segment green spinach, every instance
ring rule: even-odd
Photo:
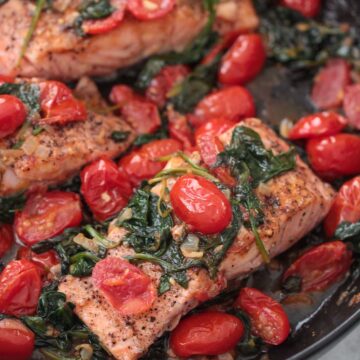
[[[130,134],[130,132],[128,131],[113,131],[111,134],[111,138],[114,142],[119,143],[123,142],[127,140]]]
[[[343,241],[348,242],[352,244],[354,250],[358,253],[360,253],[360,222],[352,223],[346,222],[342,222],[337,228],[335,232],[334,237]]]
[[[25,193],[22,192],[8,197],[0,197],[0,222],[7,223],[12,223],[14,218],[15,212],[22,209],[25,205],[26,199]]]

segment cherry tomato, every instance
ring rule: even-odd
[[[161,18],[173,10],[176,4],[176,0],[128,0],[127,5],[127,9],[131,12],[133,16],[140,20],[146,21]]]
[[[161,120],[158,109],[155,104],[149,101],[141,100],[131,100],[123,106],[122,110],[122,114],[124,118],[133,128],[138,134],[142,134],[153,133],[159,128],[161,124]]]
[[[55,81],[47,81],[40,83],[40,94],[41,108],[44,118],[40,121],[47,124],[58,124],[62,125],[70,122],[83,121],[87,119],[87,112],[84,104],[73,96],[71,89],[61,82]]]
[[[26,118],[27,112],[24,104],[17,97],[10,95],[0,95],[0,139],[5,137],[14,133],[18,127],[22,125]]]
[[[81,175],[81,192],[94,215],[97,220],[104,221],[121,211],[127,204],[132,192],[132,187],[126,176],[121,172],[119,170],[117,166],[112,160],[106,158],[102,158],[83,168]]]
[[[26,244],[30,246],[38,242],[55,236],[60,234],[67,228],[78,226],[82,220],[82,214],[80,198],[77,194],[69,192],[54,191],[43,194],[33,194],[28,199],[23,210],[16,213],[15,220],[15,230],[20,239]]]
[[[302,285],[301,289],[303,292],[318,291],[324,290],[345,275],[345,273],[349,270],[352,260],[352,255],[343,242],[339,241],[333,241],[331,242],[324,243],[310,249],[298,258],[286,271],[283,278],[285,280],[291,276],[296,276],[300,277],[302,281]]]
[[[186,116],[181,114],[174,111],[168,111],[168,118],[169,122],[168,126],[169,136],[173,139],[177,140],[182,144],[185,151],[192,152],[194,148],[195,143],[194,136],[193,132],[189,124]]]
[[[328,61],[325,67],[321,70],[317,76],[316,76],[311,95],[312,100],[319,109],[329,109],[341,106],[344,98],[344,92],[346,87],[350,82],[350,65],[345,59],[333,59]]]
[[[3,85],[5,83],[13,83],[14,81],[14,77],[7,75],[1,75],[0,73],[0,85]]]
[[[14,319],[8,319],[6,318],[0,321],[0,359],[5,360],[28,360],[31,358],[34,348],[35,337],[32,331],[29,330],[20,320]]]
[[[194,127],[198,127],[207,121],[213,118],[226,118],[230,120],[238,121],[245,118],[252,117],[255,115],[255,107],[253,98],[249,91],[243,87],[239,86],[234,86],[226,88],[214,92],[203,99],[197,106],[194,114],[189,120]]]
[[[11,225],[7,224],[4,224],[0,225],[0,258],[4,256],[12,246],[14,242],[14,240],[13,229]]]
[[[178,217],[192,228],[192,231],[198,231],[204,234],[214,234],[223,231],[229,224],[232,218],[232,212],[230,203],[223,193],[211,182],[201,177],[189,174],[181,176],[176,182],[170,192],[170,198],[172,206],[177,217]]]
[[[334,112],[320,112],[303,117],[299,120],[291,130],[289,134],[289,139],[293,140],[302,139],[306,139],[324,136],[334,135],[340,132],[345,127],[347,123],[347,119],[340,115]]]
[[[165,105],[171,91],[177,85],[181,83],[190,72],[187,66],[181,65],[176,65],[172,66],[167,66],[162,69],[151,81],[149,86],[146,91],[146,98],[151,101],[155,103],[157,106],[162,107]]]
[[[10,262],[0,274],[0,312],[9,315],[21,316],[22,315],[30,315],[35,312],[40,294],[42,285],[40,274],[36,265],[25,259],[20,260],[14,260]]]
[[[328,179],[333,179],[338,177],[359,174],[360,172],[360,137],[352,134],[338,134],[333,136],[322,138],[309,140],[306,148],[312,168],[320,175]]]
[[[355,84],[347,87],[345,91],[344,104],[344,111],[349,120],[350,125],[360,130],[360,84]]]
[[[132,88],[126,85],[123,85],[119,84],[121,85],[116,85],[112,87],[111,92],[109,97],[111,102],[118,105],[121,108],[127,103],[133,100],[142,100],[142,97],[136,93],[135,92]]]
[[[222,84],[229,85],[243,85],[252,80],[261,72],[266,60],[266,52],[260,35],[256,34],[247,34],[243,35],[240,35],[232,46],[224,56],[221,63],[219,71],[219,80]]]
[[[126,1],[122,0],[110,0],[111,6],[115,9],[112,14],[105,18],[96,19],[92,20],[86,20],[82,25],[82,29],[86,34],[93,35],[106,33],[117,28],[122,22],[124,17],[126,6]]]
[[[218,311],[207,311],[189,316],[181,320],[178,326],[172,332],[170,338],[170,346],[176,355],[180,357],[188,358],[195,355],[219,355],[232,350],[244,335],[244,325],[240,319],[232,315]]]
[[[321,0],[281,0],[281,4],[286,7],[294,10],[300,12],[303,16],[308,17],[315,17],[319,12],[321,8]]]
[[[156,140],[144,145],[139,149],[133,151],[121,159],[119,163],[120,169],[125,172],[125,173],[134,186],[138,186],[143,181],[151,178],[164,168],[167,162],[159,161],[157,159],[177,152],[181,150],[182,146],[179,141],[172,139],[163,139],[161,140]]]
[[[157,296],[155,286],[150,277],[143,272],[139,268],[120,258],[114,257],[109,257],[98,262],[95,266],[92,273],[92,278],[94,285],[98,288],[113,307],[122,315],[134,315],[143,313],[150,309]]]
[[[287,315],[281,305],[270,297],[255,288],[243,288],[240,292],[235,304],[247,313],[250,317],[254,333],[259,336],[267,343],[273,345],[279,345],[287,339],[290,331],[290,324]]]
[[[39,271],[41,275],[46,275],[50,271],[51,267],[59,264],[59,260],[55,251],[51,250],[40,254],[33,252],[30,248],[26,247],[20,247],[17,253],[17,259],[26,259],[32,262],[37,266]]]
[[[350,180],[343,184],[336,196],[332,206],[324,222],[324,228],[327,236],[331,238],[334,234],[337,227],[343,222],[349,222],[353,223],[360,220],[360,177],[358,176]]]

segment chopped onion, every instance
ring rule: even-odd
[[[124,223],[123,222],[132,218],[132,209],[130,208],[125,208],[120,214],[117,221],[120,224]]]
[[[184,241],[180,248],[183,255],[188,258],[199,258],[203,257],[204,253],[203,251],[199,251],[199,244],[200,240],[197,236],[193,234],[189,234]]]
[[[91,360],[93,356],[93,349],[91,345],[87,344],[81,344],[75,347],[75,349],[79,352],[81,360]]]
[[[279,129],[280,135],[284,138],[288,138],[290,132],[293,126],[293,122],[286,118],[282,120],[281,120]]]
[[[74,237],[73,240],[75,243],[81,246],[87,250],[97,253],[99,249],[98,245],[93,239],[87,238],[84,234],[80,233]]]

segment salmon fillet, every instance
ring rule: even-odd
[[[35,33],[20,67],[17,75],[27,77],[41,77],[54,79],[69,80],[77,79],[85,75],[97,76],[110,74],[117,69],[131,65],[149,56],[174,50],[179,51],[189,44],[201,30],[207,22],[207,15],[202,5],[202,0],[178,0],[176,8],[170,13],[161,19],[149,21],[138,21],[128,15],[117,29],[104,34],[87,37],[80,37],[73,29],[73,24],[78,14],[76,10],[81,4],[81,0],[67,1],[56,0],[53,5],[61,11],[49,10],[43,12]],[[0,7],[0,31],[2,35],[0,41],[0,73],[7,74],[15,71],[15,66],[18,60],[24,38],[29,28],[34,8],[34,2],[19,0],[10,0]],[[257,27],[258,21],[251,0],[223,0],[218,6],[218,18],[215,26],[222,32],[233,30],[252,30]]]
[[[11,147],[16,141],[17,134],[0,141],[0,196],[7,196],[34,186],[52,185],[60,183],[79,172],[84,165],[102,156],[113,158],[119,155],[127,149],[135,138],[135,134],[128,124],[121,118],[111,115],[103,115],[88,109],[88,119],[83,122],[70,123],[66,125],[47,125],[43,126],[44,131],[37,135],[33,135],[31,127],[23,136],[24,142],[18,150]],[[79,84],[78,92],[87,103],[93,106],[103,106],[102,102],[94,84],[87,79],[83,79]],[[122,142],[116,142],[111,139],[111,134],[115,131],[128,132],[129,136]]]
[[[218,294],[226,287],[227,281],[244,277],[257,269],[263,262],[251,232],[242,227],[229,251],[220,265],[217,281],[212,281],[204,269],[192,269],[188,271],[190,279],[189,288],[185,289],[174,283],[170,291],[158,297],[149,312],[138,316],[121,316],[110,306],[102,295],[93,287],[91,278],[79,279],[67,275],[60,285],[60,290],[66,294],[68,300],[75,304],[75,312],[97,336],[109,352],[118,360],[130,360],[139,358],[157,338],[165,331],[173,328],[182,316],[201,302]],[[273,179],[257,190],[257,194],[262,201],[265,218],[265,224],[259,227],[259,233],[271,257],[283,252],[316,226],[325,216],[331,205],[334,193],[331,187],[319,180],[297,156],[296,168]],[[242,124],[258,132],[267,148],[277,153],[288,150],[288,145],[258,119],[247,119]],[[145,263],[138,266],[158,284],[161,269],[156,265]],[[113,239],[121,238],[126,234],[126,230],[110,225],[108,237]],[[110,256],[122,256],[131,254],[132,250],[123,245],[110,252]],[[233,129],[222,136],[223,144],[229,144]],[[178,166],[184,166],[179,160]]]

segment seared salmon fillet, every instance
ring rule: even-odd
[[[126,150],[135,138],[135,134],[129,125],[121,118],[110,114],[104,115],[87,109],[87,120],[79,122],[74,122],[63,125],[43,125],[41,133],[34,135],[31,127],[22,134],[23,143],[14,150],[14,143],[18,142],[18,132],[0,141],[0,196],[7,196],[34,186],[59,184],[79,172],[84,165],[102,156],[113,158],[119,155]],[[85,101],[95,107],[101,106],[101,101],[94,84],[88,80],[84,79],[79,82],[79,93]],[[125,141],[119,142],[114,141],[111,136],[114,131],[129,133]]]
[[[178,52],[191,42],[206,24],[208,16],[202,5],[202,0],[178,0],[175,9],[164,17],[156,20],[146,21],[139,21],[128,15],[118,28],[103,34],[83,37],[76,33],[73,28],[74,22],[78,15],[77,10],[81,4],[81,0],[71,1],[53,1],[54,10],[47,10],[42,13],[34,35],[19,69],[18,75],[26,77],[38,77],[66,80],[77,79],[84,75],[98,76],[111,74],[117,69],[131,65],[149,56],[174,50]],[[30,24],[35,5],[34,2],[19,0],[11,0],[0,6],[0,31],[2,35],[0,42],[0,73],[5,74],[12,73],[20,55],[22,45]],[[252,30],[258,26],[258,19],[252,6],[251,0],[223,0],[218,6],[218,16],[216,26],[222,33],[232,30]]]
[[[220,265],[217,280],[212,280],[204,269],[193,268],[188,271],[190,281],[187,290],[174,283],[169,291],[157,298],[148,312],[135,316],[121,316],[93,285],[91,277],[80,279],[67,275],[61,282],[59,290],[65,293],[68,300],[75,304],[75,312],[95,334],[99,336],[100,341],[115,358],[121,360],[136,359],[146,352],[149,346],[165,331],[173,328],[182,316],[201,302],[216,295],[226,287],[227,281],[247,276],[263,264],[263,260],[256,245],[253,233],[242,227],[228,252]],[[298,156],[295,169],[272,179],[257,189],[257,195],[262,200],[265,219],[264,224],[259,227],[259,233],[271,258],[286,250],[307,233],[320,223],[330,208],[334,194],[332,188],[317,178]],[[289,149],[288,145],[258,119],[246,119],[241,125],[251,128],[259,134],[266,148],[271,149],[275,154]],[[143,263],[138,266],[157,284],[162,271],[159,266],[148,263]],[[126,230],[118,227],[112,223],[108,232],[108,239],[119,240],[126,236]],[[109,251],[109,256],[122,257],[133,253],[132,249],[123,245]],[[185,166],[180,158],[172,158],[166,167],[171,168]],[[233,128],[221,137],[225,145],[230,143]],[[169,179],[167,185],[171,189],[174,181]],[[156,185],[152,191],[157,192]]]

